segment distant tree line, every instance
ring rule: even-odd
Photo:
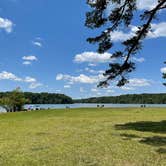
[[[26,97],[29,100],[28,103],[25,104],[72,104],[73,102],[72,98],[63,94],[51,93],[36,93],[28,92],[24,92],[25,99]]]
[[[73,102],[72,98],[67,96],[63,94],[49,93],[40,93],[24,92],[20,92],[17,94],[22,94],[26,100],[25,99],[25,104],[69,104],[73,103]],[[14,95],[13,95],[14,91],[10,92],[0,92],[0,99],[4,99],[8,97],[13,96],[13,97],[14,99]]]
[[[104,103],[121,104],[166,104],[166,94],[162,93],[164,94],[131,94],[118,96],[104,97],[95,97],[91,98],[83,99],[74,100],[75,103]]]

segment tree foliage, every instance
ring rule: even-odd
[[[73,103],[72,98],[63,94],[49,93],[37,93],[25,92],[24,94],[27,99],[29,99],[29,102],[26,104],[71,104]]]
[[[107,51],[113,47],[113,43],[111,37],[111,33],[115,31],[119,28],[123,28],[131,26],[131,22],[134,18],[134,15],[137,10],[137,4],[136,6],[138,0],[87,0],[87,4],[91,7],[92,10],[86,13],[86,21],[85,25],[89,28],[94,29],[99,28],[104,29],[101,34],[95,37],[89,38],[86,40],[90,43],[94,44],[98,44],[98,52],[103,53]],[[117,61],[114,63],[110,63],[108,70],[105,71],[104,76],[106,77],[106,81],[100,82],[99,86],[107,86],[111,80],[118,80],[117,86],[122,86],[128,83],[128,74],[135,70],[135,64],[132,60],[132,56],[136,55],[138,51],[142,48],[142,44],[143,40],[147,37],[148,32],[151,31],[151,24],[153,20],[157,18],[158,13],[162,10],[166,8],[166,0],[158,0],[158,3],[152,9],[144,11],[140,16],[140,20],[141,24],[136,32],[134,36],[121,43],[124,49],[122,50],[118,50],[114,52],[111,58],[115,58]],[[105,14],[107,9],[111,4],[115,6],[109,14]]]
[[[6,112],[11,112],[22,111],[23,109],[24,104],[28,101],[27,100],[24,95],[24,93],[19,89],[21,88],[18,88],[16,89],[4,96],[0,98],[0,105],[6,109],[8,111]]]
[[[72,98],[63,94],[49,93],[37,93],[27,92],[23,92],[24,98],[26,99],[25,104],[72,104],[73,102]],[[13,96],[13,92],[0,92],[0,100],[6,100],[7,98],[7,101],[9,97]],[[5,103],[4,101],[3,103]]]
[[[104,103],[121,104],[166,104],[166,94],[130,94],[126,95],[105,97],[96,97],[85,99],[83,99],[75,100],[76,103]]]

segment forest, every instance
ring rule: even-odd
[[[22,92],[26,100],[26,104],[72,104],[73,102],[72,98],[63,94],[51,93],[38,93],[26,92]],[[11,95],[10,94],[13,92],[0,92],[0,98],[6,97]]]
[[[111,96],[95,97],[84,99],[73,99],[67,95],[54,93],[44,93],[46,92],[41,93],[23,92],[22,92],[26,100],[26,104],[64,104],[83,103],[104,103],[123,104],[166,104],[166,93],[156,94],[129,94],[117,96]],[[13,92],[0,92],[0,98],[11,96],[9,95]]]
[[[103,97],[95,97],[84,99],[82,99],[74,100],[75,103],[105,103],[122,104],[166,104],[166,93],[163,93],[159,94],[130,94],[117,96],[113,96],[107,97],[109,96]]]

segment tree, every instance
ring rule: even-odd
[[[20,89],[21,88],[16,88],[16,89],[12,91],[13,92],[7,94],[7,96],[1,98],[0,101],[0,105],[3,107],[8,111],[6,112],[11,112],[22,111],[23,109],[24,104],[26,103],[27,99],[25,99],[24,94]]]
[[[8,97],[4,97],[0,99],[0,105],[1,107],[2,105],[3,109],[4,107],[7,112],[11,112],[12,110],[12,102],[10,98]]]
[[[113,43],[111,40],[111,34],[116,30],[121,27],[125,28],[130,26],[133,19],[135,15],[134,15],[137,10],[137,0],[87,0],[87,4],[93,9],[86,13],[86,21],[85,25],[89,28],[93,29],[98,28],[104,28],[103,32],[98,36],[91,38],[86,39],[88,42],[94,44],[98,44],[98,52],[103,53],[107,51],[113,47]],[[141,24],[133,37],[122,42],[123,50],[118,50],[114,52],[111,58],[115,58],[117,62],[109,64],[109,69],[105,71],[104,76],[106,77],[105,81],[100,82],[98,86],[105,86],[109,85],[109,81],[117,79],[118,81],[117,86],[122,86],[128,83],[128,74],[135,70],[135,64],[132,60],[132,57],[137,54],[137,53],[142,47],[142,43],[143,41],[151,30],[151,24],[153,20],[157,18],[158,13],[162,10],[166,9],[166,0],[158,0],[157,4],[152,9],[144,11],[140,16],[140,20]],[[109,14],[104,14],[111,2],[113,6],[115,6]],[[166,78],[166,76],[163,77]]]

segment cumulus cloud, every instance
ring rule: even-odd
[[[163,37],[166,37],[166,22],[160,22],[162,23],[155,24],[151,24],[151,31],[148,33],[147,38],[148,39]],[[138,30],[138,27],[132,25],[128,28],[130,28],[130,31],[127,33],[124,32],[119,30],[120,31],[115,31],[112,33],[111,34],[111,39],[116,42],[121,41],[127,40],[128,39],[134,36],[136,31]]]
[[[19,81],[24,81],[22,79],[18,77],[14,74],[6,71],[2,71],[0,74],[0,80],[6,80]]]
[[[4,29],[7,33],[11,33],[13,28],[13,22],[11,20],[0,17],[0,29]]]
[[[36,56],[31,55],[29,56],[23,56],[22,59],[26,61],[37,61],[38,60]]]
[[[152,25],[152,30],[150,33],[149,31],[148,38],[153,38],[166,37],[166,22],[162,22],[157,24],[152,24],[151,27]]]
[[[131,32],[127,33],[125,33],[122,31],[115,31],[111,33],[111,37],[112,41],[118,42],[119,41],[123,41],[128,39],[133,36],[135,35],[133,34],[135,34],[132,30],[131,28]]]
[[[24,77],[26,78],[21,78],[10,72],[5,71],[1,71],[3,72],[0,72],[0,80],[7,80],[19,82],[28,83],[30,84],[29,87],[31,89],[37,88],[38,87],[43,85],[37,81],[36,78],[35,78],[28,76]]]
[[[140,10],[148,10],[152,9],[158,4],[158,0],[137,0],[137,9]],[[113,1],[111,1],[108,6],[106,10],[106,15],[109,16],[111,11],[116,7],[120,6],[114,3],[111,2]],[[96,0],[93,2],[95,3],[96,1]]]
[[[147,10],[152,9],[158,4],[158,0],[137,0],[137,9],[140,10]],[[117,5],[114,3],[110,2],[110,4],[107,9],[106,13],[109,14],[111,10],[112,12],[112,8],[113,10]]]
[[[22,64],[24,65],[28,65],[27,66],[32,64],[33,61],[37,61],[38,60],[36,56],[31,55],[29,56],[24,56],[23,55],[22,60],[24,60]]]
[[[147,10],[152,9],[158,4],[158,0],[138,0],[137,3],[137,8],[140,10],[149,9]]]
[[[104,63],[109,62],[115,60],[110,58],[112,57],[110,56],[113,56],[109,53],[100,54],[96,52],[84,52],[80,54],[77,54],[74,59],[74,62],[79,63],[88,62],[92,64],[93,63]]]
[[[78,75],[80,76],[75,76],[67,75],[59,74],[56,76],[56,80],[60,81],[59,80],[69,81],[71,83],[76,83],[91,84],[98,83],[100,81],[104,78],[104,76],[100,74],[95,76],[89,76],[82,74]]]
[[[161,68],[161,73],[166,73],[166,67],[162,67],[164,68]]]
[[[120,87],[122,90],[128,91],[132,91],[136,89],[137,88],[151,86],[152,85],[152,81],[147,79],[133,78],[131,79],[129,79],[129,83],[124,86]]]

